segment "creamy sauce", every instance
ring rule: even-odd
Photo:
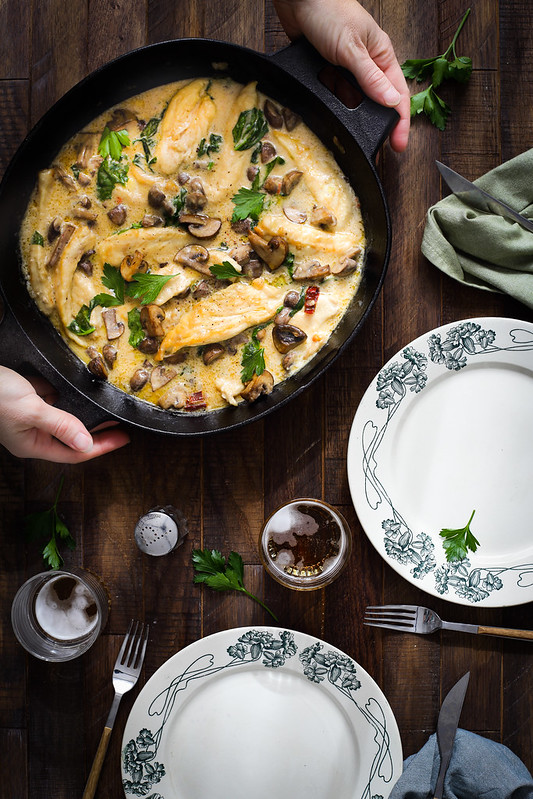
[[[203,412],[245,401],[247,384],[265,369],[274,385],[296,373],[326,343],[348,307],[360,283],[365,241],[359,202],[331,154],[302,121],[288,118],[251,83],[243,86],[227,78],[185,81],[152,89],[101,115],[63,147],[51,167],[41,173],[21,229],[20,247],[30,293],[77,356],[99,376],[128,393],[168,409]],[[252,145],[236,150],[235,130],[242,119],[263,122]],[[256,200],[250,217],[236,220],[242,198]],[[151,299],[142,294],[144,275],[153,291]],[[156,277],[167,279],[152,288]],[[135,262],[129,276],[126,262]]]

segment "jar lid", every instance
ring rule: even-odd
[[[134,533],[135,540],[140,550],[147,554],[154,556],[161,556],[169,553],[177,546],[179,538],[179,530],[178,525],[172,517],[163,511],[151,511],[139,519],[136,525]]]

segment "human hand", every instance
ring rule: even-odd
[[[303,34],[331,64],[342,66],[352,72],[361,88],[369,97],[382,105],[395,108],[401,116],[389,137],[391,147],[399,153],[407,148],[410,123],[410,97],[408,88],[388,35],[378,25],[372,16],[355,0],[273,0],[282,26],[291,39]]]
[[[56,396],[51,386],[42,378],[25,378],[5,367],[0,366],[0,441],[13,455],[23,458],[33,458],[62,463],[80,463],[112,451],[128,443],[130,438],[124,431],[108,428],[91,436],[79,419],[67,412],[56,408],[51,404]]]

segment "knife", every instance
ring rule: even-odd
[[[494,213],[516,222],[529,231],[533,233],[533,221],[525,217],[517,212],[505,203],[499,200],[477,186],[447,166],[437,160],[436,164],[444,180],[455,196],[467,204],[480,210]]]
[[[471,672],[467,672],[452,688],[443,701],[439,715],[437,726],[437,739],[440,755],[440,768],[434,793],[434,799],[443,799],[444,780],[451,757],[455,737]]]

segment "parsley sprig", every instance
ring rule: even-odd
[[[244,567],[242,557],[234,551],[230,552],[226,564],[226,558],[217,549],[207,550],[195,549],[192,554],[192,559],[195,572],[194,577],[194,583],[203,583],[212,589],[220,591],[233,590],[241,592],[254,600],[278,622],[277,617],[258,597],[247,591],[244,585]]]
[[[269,130],[268,124],[264,115],[260,109],[254,107],[240,113],[239,117],[232,131],[235,151],[241,151],[252,148]]]
[[[127,130],[113,131],[106,126],[102,134],[98,148],[98,153],[102,156],[103,160],[98,169],[96,185],[98,198],[103,201],[111,198],[113,190],[116,184],[125,185],[128,179],[128,164],[123,162],[122,149],[131,143]]]
[[[411,96],[411,117],[424,112],[434,125],[441,130],[445,129],[448,117],[451,112],[451,108],[447,104],[435,91],[445,79],[450,79],[463,83],[469,80],[472,70],[472,62],[470,58],[465,56],[457,56],[455,46],[460,33],[470,12],[470,8],[468,8],[457,29],[450,44],[445,52],[432,58],[406,60],[401,66],[402,72],[407,79],[420,81],[431,78],[431,83],[427,88]]]
[[[470,525],[475,514],[475,510],[473,510],[469,520],[464,528],[454,529],[445,528],[440,531],[440,536],[444,538],[443,544],[446,554],[447,561],[458,561],[463,560],[467,555],[469,549],[474,553],[479,545],[479,541],[475,538],[470,529]]]
[[[262,192],[251,189],[242,186],[235,195],[231,198],[235,207],[233,212],[231,221],[235,222],[249,218],[258,222],[259,217],[263,210],[266,194]]]
[[[210,272],[214,275],[217,279],[224,280],[243,277],[242,273],[235,269],[235,267],[228,261],[222,261],[222,264],[215,264],[209,267]]]
[[[63,564],[63,559],[59,551],[59,544],[63,543],[70,549],[74,549],[76,544],[66,525],[59,516],[57,509],[58,500],[63,487],[64,477],[62,477],[53,505],[47,510],[28,514],[24,520],[27,539],[34,541],[48,539],[42,551],[44,562],[53,569],[59,569]]]
[[[266,327],[268,323],[255,327],[252,333],[250,341],[243,348],[241,364],[242,366],[241,379],[243,383],[247,383],[253,378],[254,374],[261,375],[265,370],[264,350],[259,341],[257,335],[259,331]]]

